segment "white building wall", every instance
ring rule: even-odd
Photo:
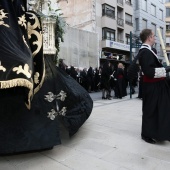
[[[96,33],[93,33],[88,31],[80,30],[75,28],[67,27],[66,32],[64,36],[64,42],[61,42],[60,45],[59,59],[64,59],[64,63],[69,66],[73,65],[71,66],[82,68],[89,68],[91,65],[93,68],[98,67],[98,53],[99,49],[98,44],[98,37]]]

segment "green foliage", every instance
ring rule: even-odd
[[[65,18],[59,17],[57,17],[56,21],[55,34],[55,44],[57,51],[56,49],[55,61],[57,65],[57,62],[58,54],[60,50],[60,45],[59,47],[60,43],[60,42],[64,42],[63,36],[65,32],[64,27],[65,29],[66,23],[64,19]]]
[[[48,3],[49,11],[48,15],[43,14],[41,11],[38,11],[39,16],[43,19],[48,18],[54,19],[56,20],[55,29],[55,41],[56,53],[54,57],[54,61],[57,65],[58,60],[57,62],[58,58],[58,54],[60,50],[60,42],[64,42],[63,35],[64,37],[65,30],[66,22],[64,17],[61,16],[64,14],[60,13],[61,9],[52,10],[51,7],[51,3]]]

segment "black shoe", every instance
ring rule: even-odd
[[[151,144],[155,144],[157,142],[153,139],[148,137],[141,136],[142,139],[146,142]]]
[[[102,99],[108,99],[106,97],[102,97]]]

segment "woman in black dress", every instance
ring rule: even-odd
[[[101,83],[102,95],[102,99],[107,99],[111,100],[110,93],[110,77],[111,79],[110,75],[111,77],[110,66],[110,62],[108,61],[106,61],[103,65],[101,76]]]

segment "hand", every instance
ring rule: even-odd
[[[165,67],[166,73],[169,72],[170,72],[170,66],[167,66]]]

